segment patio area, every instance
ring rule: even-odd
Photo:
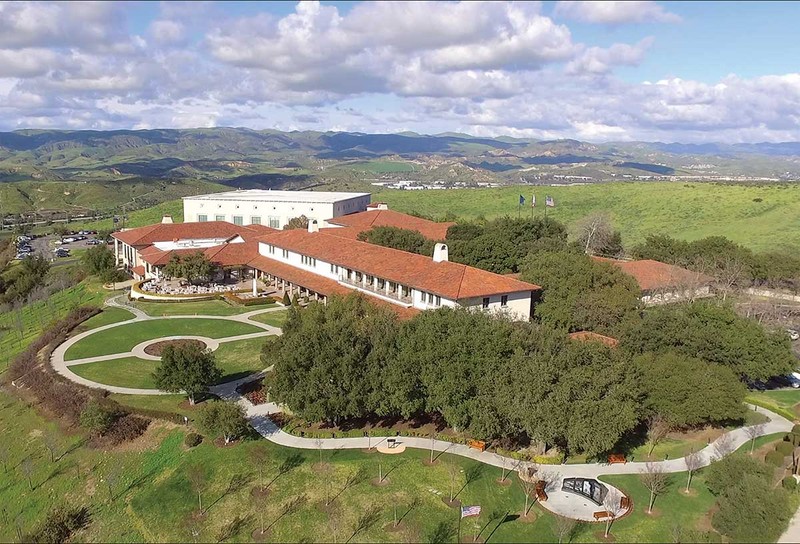
[[[185,280],[177,279],[172,279],[168,280],[164,279],[158,280],[152,279],[144,282],[139,286],[143,292],[155,295],[201,295],[220,294],[226,292],[232,292],[251,289],[252,281],[247,279],[236,280],[232,279],[222,282],[210,282],[206,284],[194,285]]]

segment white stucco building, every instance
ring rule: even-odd
[[[317,220],[320,225],[325,226],[327,220],[348,214],[365,211],[370,203],[371,193],[262,190],[238,190],[232,191],[187,197],[183,197],[184,222],[226,221],[238,225],[258,224],[277,229],[282,229],[290,219],[302,216]]]

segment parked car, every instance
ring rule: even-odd
[[[87,245],[99,245],[103,243],[102,241],[95,239],[91,239],[86,242]]]
[[[800,339],[800,334],[797,330],[791,329],[787,329],[787,333],[788,333],[791,340],[794,341]]]
[[[749,380],[745,383],[747,384],[748,388],[759,391],[765,391],[767,388],[766,384],[761,381],[757,380]]]
[[[800,389],[800,372],[795,371],[788,375],[787,378],[791,387],[796,389]]]

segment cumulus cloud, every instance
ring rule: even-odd
[[[425,133],[460,131],[474,134],[548,138],[570,137],[591,140],[744,141],[800,139],[800,73],[746,78],[731,75],[713,83],[675,77],[639,83],[616,78],[616,68],[644,64],[654,38],[605,46],[576,42],[567,25],[542,13],[540,3],[476,2],[380,2],[355,4],[348,11],[310,1],[281,16],[263,12],[244,16],[228,14],[227,4],[164,3],[152,20],[140,24],[142,36],[130,31],[129,4],[59,3],[0,3],[0,129],[31,127],[93,128],[98,129],[209,126],[242,126],[284,129],[341,129],[369,132],[412,130]],[[597,3],[560,2],[554,11],[559,18],[613,25],[629,22],[674,21],[675,17],[653,2]]]
[[[656,22],[671,23],[680,22],[681,18],[677,15],[669,12],[653,1],[636,1],[632,0],[620,1],[582,1],[562,0],[556,3],[554,12],[557,17],[591,23],[614,25],[629,23],[649,23]]]

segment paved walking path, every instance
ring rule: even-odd
[[[121,302],[126,295],[120,295],[106,300],[106,306],[120,308],[132,313],[135,317],[129,320],[102,326],[72,336],[54,350],[51,356],[51,364],[58,373],[75,382],[90,388],[103,389],[113,393],[144,395],[165,395],[172,394],[161,390],[122,387],[103,384],[81,377],[69,370],[70,366],[130,357],[153,358],[143,352],[144,346],[161,340],[186,338],[199,339],[212,346],[222,343],[283,334],[280,328],[250,319],[260,314],[284,310],[286,308],[280,307],[255,310],[233,316],[195,315],[151,316],[139,309]],[[263,332],[251,333],[215,339],[195,336],[171,336],[159,338],[144,342],[134,347],[131,351],[101,356],[66,361],[64,355],[71,346],[83,339],[101,331],[137,322],[153,320],[166,320],[168,319],[217,319],[245,323],[263,329]]]
[[[281,412],[281,407],[273,403],[254,405],[236,393],[235,389],[239,384],[259,378],[263,373],[244,378],[237,383],[223,384],[212,391],[227,400],[236,401],[243,406],[252,425],[265,438],[282,446],[304,449],[364,449],[377,446],[387,439],[382,437],[369,437],[318,439],[305,438],[289,434],[283,431],[268,418],[268,414]],[[407,447],[428,450],[434,449],[435,454],[445,452],[472,459],[492,466],[517,469],[524,462],[487,451],[481,452],[465,445],[426,438],[402,436],[395,439]],[[604,464],[596,463],[556,465],[549,467],[565,476],[591,478],[606,474],[637,474],[646,470],[647,462],[632,462],[621,464]],[[747,429],[743,427],[726,433],[698,453],[701,467],[706,466],[718,458],[734,451],[750,441]],[[752,405],[747,405],[768,417],[769,421],[760,428],[759,436],[791,430],[794,423],[779,415]],[[686,472],[684,457],[653,463],[667,473]]]

